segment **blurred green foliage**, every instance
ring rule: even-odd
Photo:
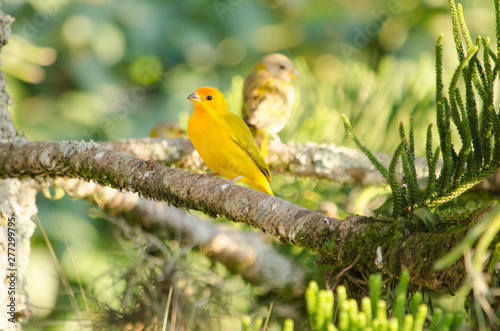
[[[122,0],[1,0],[1,10],[16,18],[11,40],[0,55],[13,102],[10,109],[16,125],[31,140],[93,139],[106,140],[147,136],[153,126],[163,120],[178,121],[184,130],[193,107],[185,97],[202,85],[214,86],[224,92],[231,112],[240,113],[243,80],[261,56],[277,50],[292,58],[302,77],[295,82],[297,94],[290,121],[280,134],[283,141],[330,143],[354,147],[344,132],[340,114],[347,114],[360,139],[373,151],[393,152],[399,138],[397,128],[399,122],[414,117],[416,141],[424,141],[427,124],[434,120],[434,45],[439,34],[444,33],[444,81],[449,80],[457,63],[451,30],[451,20],[447,0],[420,0],[288,1],[266,0],[253,1],[231,0],[196,1]],[[88,292],[113,308],[120,307],[119,294],[112,292],[124,285],[105,273],[123,274],[127,268],[141,266],[142,260],[132,257],[141,250],[123,238],[123,234],[110,220],[84,202],[65,198],[51,202],[41,194],[38,201],[40,219],[50,237],[59,260],[75,291],[80,309],[85,311],[69,252],[75,261],[77,272]],[[278,330],[286,317],[293,318],[296,328],[308,326],[305,303],[280,304],[280,298],[244,284],[240,277],[230,275],[220,266],[210,266],[200,253],[180,251],[178,240],[174,237],[167,243],[174,253],[172,258],[184,272],[196,260],[211,276],[225,280],[216,297],[230,296],[235,304],[227,312],[220,301],[192,301],[212,319],[208,324],[215,329],[231,329],[238,325],[242,314],[265,317],[270,300],[276,302],[268,330]],[[324,202],[333,203],[333,211],[339,218],[354,213],[369,215],[390,208],[387,189],[350,187],[280,175],[274,177],[273,190],[285,199],[314,210],[321,209]],[[31,300],[37,309],[28,329],[64,330],[77,326],[69,301],[68,289],[63,287],[38,229],[34,236],[30,280]],[[493,35],[494,21],[490,0],[468,0],[462,2],[471,34]],[[323,268],[314,264],[316,257],[299,248],[276,245],[278,251],[293,258],[309,272],[308,278],[321,282]],[[423,155],[426,145],[416,143],[416,155]],[[98,320],[100,316],[85,317]]]
[[[428,305],[422,302],[422,294],[418,291],[408,296],[409,273],[405,270],[400,277],[399,285],[390,293],[398,299],[388,301],[380,299],[380,294],[384,286],[381,274],[372,274],[369,279],[370,296],[363,297],[360,301],[349,298],[345,287],[341,285],[336,288],[336,301],[332,290],[320,290],[316,281],[311,281],[305,293],[305,298],[310,324],[310,329],[317,331],[358,331],[407,330],[420,331],[424,329],[432,331],[439,330],[460,330],[464,316],[461,311],[444,311],[438,307],[432,314]],[[262,318],[258,317],[253,320],[248,316],[243,316],[242,321],[243,331],[256,331],[261,330]],[[283,331],[294,331],[294,323],[292,319],[286,319],[283,324]],[[394,300],[396,305],[391,306]]]
[[[107,1],[84,1],[56,0],[38,1],[4,0],[2,9],[17,18],[13,26],[14,36],[2,55],[5,70],[12,75],[9,79],[9,90],[15,101],[12,110],[17,125],[31,140],[72,139],[88,139],[101,140],[145,136],[150,128],[162,119],[179,120],[184,127],[192,107],[185,99],[186,95],[203,85],[215,86],[225,92],[236,93],[228,104],[236,112],[241,90],[230,89],[235,75],[246,76],[260,56],[278,50],[294,59],[303,77],[297,84],[300,94],[294,108],[294,120],[281,135],[287,140],[311,141],[342,143],[345,137],[337,113],[344,112],[363,128],[369,123],[371,130],[364,130],[367,137],[376,137],[404,116],[410,115],[425,122],[429,120],[427,113],[433,106],[433,77],[432,52],[434,41],[441,32],[451,31],[447,1],[362,1],[342,2],[320,1],[313,4],[306,1],[222,1],[200,2],[111,0]],[[473,34],[490,34],[488,22],[494,23],[487,1],[465,1],[464,7]],[[374,139],[376,149],[385,149],[383,139]],[[320,123],[326,114],[330,121]],[[456,61],[453,55],[447,60]]]

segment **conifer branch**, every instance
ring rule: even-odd
[[[384,178],[388,179],[388,172],[387,170],[378,160],[371,152],[368,148],[361,143],[354,133],[352,126],[349,121],[347,117],[343,114],[342,113],[342,118],[344,125],[346,131],[348,135],[355,143],[358,147],[369,159],[372,164],[377,168]]]
[[[473,48],[473,43],[465,21],[462,5],[458,3],[457,8],[457,14],[460,25],[460,26],[462,33],[467,45],[467,49],[469,50]]]
[[[424,196],[424,201],[428,200],[433,194],[436,180],[435,168],[435,164],[433,164],[434,158],[432,143],[432,128],[434,124],[430,123],[427,130],[426,149],[426,157],[429,170],[428,180],[427,185]],[[439,152],[439,148],[437,148],[435,153],[438,154]]]
[[[500,0],[494,0],[495,12],[495,23],[496,31],[497,49],[497,54],[499,54],[500,56]]]
[[[404,202],[403,204],[404,196],[404,192],[402,186],[401,188],[396,177],[396,167],[400,156],[403,152],[404,146],[404,142],[402,141],[397,148],[394,154],[389,167],[388,176],[388,181],[391,188],[392,193],[393,197],[393,217],[395,218],[403,216]]]
[[[454,1],[455,0],[450,0],[449,2],[452,19],[453,33],[457,55],[460,62],[464,61],[464,55],[462,43],[459,28],[460,25],[456,7]]]
[[[415,167],[415,150],[413,132],[413,123],[410,118],[409,137],[405,135],[404,127],[400,123],[399,132],[404,148],[396,150],[393,161],[401,156],[403,172],[402,182],[407,189],[407,193],[401,191],[396,179],[389,169],[389,175],[382,174],[388,181],[394,196],[394,216],[408,215],[414,208],[436,206],[457,196],[499,168],[500,152],[500,119],[493,106],[493,91],[498,69],[498,56],[490,53],[488,38],[484,40],[480,37],[473,43],[466,24],[461,6],[455,6],[454,1],[450,0],[455,44],[460,64],[455,70],[448,89],[448,97],[444,96],[442,76],[443,52],[443,36],[439,36],[436,46],[436,118],[439,141],[439,146],[433,154],[432,147],[432,135],[430,125],[427,133],[426,152],[428,168],[429,168],[427,190],[420,196],[417,173]],[[369,158],[373,165],[377,163],[370,151],[357,139],[347,119],[343,117],[347,133]],[[452,141],[452,121],[458,130],[462,144],[460,151],[456,151]],[[443,164],[438,178],[434,175],[440,153],[443,158]],[[460,78],[462,76],[465,87],[465,103],[458,86]],[[478,51],[481,44],[484,48],[484,67],[478,58]],[[476,94],[482,99],[483,106],[480,117],[477,105]],[[467,54],[463,51],[462,35],[466,42]],[[495,59],[495,68],[493,71],[490,62],[491,58]],[[400,211],[395,210],[401,207]]]

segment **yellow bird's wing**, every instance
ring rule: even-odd
[[[228,112],[224,117],[225,120],[229,127],[230,135],[231,139],[242,149],[250,156],[252,160],[270,183],[272,182],[270,173],[267,165],[254,140],[250,131],[248,127],[237,115]]]

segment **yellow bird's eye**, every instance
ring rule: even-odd
[[[284,65],[280,65],[280,69],[284,70],[285,68],[285,66]]]
[[[205,98],[210,101],[211,100],[214,98],[210,95]]]

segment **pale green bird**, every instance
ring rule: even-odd
[[[280,141],[277,133],[283,129],[290,116],[290,112],[295,96],[295,92],[290,79],[300,76],[298,72],[289,58],[279,53],[273,53],[260,59],[254,70],[246,79],[243,89],[243,101],[242,118],[251,130],[253,136],[263,155],[267,158],[268,135],[272,135],[274,139]]]

